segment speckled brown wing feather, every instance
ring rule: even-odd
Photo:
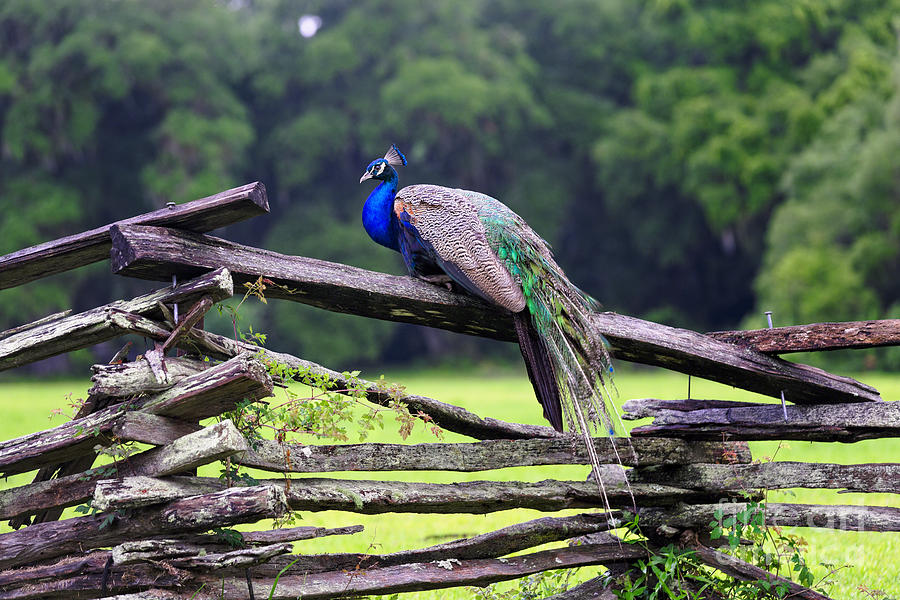
[[[394,208],[404,234],[415,237],[418,242],[423,243],[433,250],[435,259],[453,279],[471,291],[513,312],[525,310],[526,302],[521,287],[491,247],[476,208],[461,190],[432,185],[415,185],[402,188],[395,197]]]

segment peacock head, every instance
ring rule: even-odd
[[[360,179],[360,183],[369,179],[387,180],[398,177],[393,167],[398,166],[405,166],[407,163],[407,159],[399,150],[396,145],[392,145],[384,157],[372,161],[367,167],[366,171]]]

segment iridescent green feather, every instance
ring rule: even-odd
[[[608,432],[622,431],[621,425],[615,411],[607,384],[611,382],[612,366],[605,340],[593,329],[589,316],[597,307],[596,302],[571,283],[553,259],[548,244],[533,231],[520,217],[499,201],[480,193],[465,191],[466,196],[476,207],[489,244],[521,287],[534,328],[547,342],[563,402],[563,410],[569,429],[581,431],[577,412],[585,413],[588,421]],[[576,411],[573,403],[578,403],[581,411]]]

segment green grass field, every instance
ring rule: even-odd
[[[360,534],[311,540],[295,544],[297,552],[389,552],[430,545],[451,539],[469,536],[540,516],[539,512],[521,509],[485,515],[419,515],[393,514],[368,516],[334,512],[302,513],[300,525],[332,526],[362,524],[367,528]],[[446,370],[384,373],[388,379],[406,386],[408,391],[463,406],[479,414],[521,423],[541,423],[541,412],[523,372],[478,367],[463,372]],[[810,543],[809,556],[814,563],[827,563],[840,567],[835,576],[831,597],[851,599],[872,598],[858,587],[883,590],[891,597],[900,598],[900,534],[797,529]],[[65,416],[50,416],[53,409],[66,408],[68,395],[82,397],[89,384],[85,379],[31,382],[0,382],[0,399],[3,403],[5,417],[0,423],[0,438],[8,439],[63,422]],[[842,463],[895,462],[900,454],[900,439],[889,439],[847,444],[803,443],[752,443],[755,459],[775,455],[776,459]],[[489,479],[538,481],[546,478],[585,479],[589,470],[585,467],[548,467],[513,468],[479,473],[416,472],[412,473],[337,473],[335,477],[443,482]],[[687,376],[659,370],[628,369],[619,373],[616,380],[621,398],[684,398],[687,390]],[[900,495],[839,494],[830,490],[794,490],[769,494],[769,501],[900,506]],[[694,398],[760,399],[755,395],[694,378],[691,387]],[[900,375],[866,374],[857,377],[879,389],[886,400],[900,399]],[[453,600],[473,597],[469,589],[402,594],[403,600]],[[392,422],[388,421],[384,431],[378,432],[370,441],[400,441]],[[11,477],[1,484],[8,488],[29,482],[32,474]],[[434,441],[420,426],[407,443]],[[200,471],[202,475],[217,476],[219,467],[211,465]],[[445,441],[464,441],[463,436],[447,433]],[[819,567],[816,573],[821,577],[831,569]],[[363,373],[363,377],[376,378],[380,373]],[[0,531],[8,531],[4,523]]]

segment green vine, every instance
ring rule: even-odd
[[[242,400],[232,410],[221,414],[220,420],[229,419],[245,437],[252,448],[256,448],[261,440],[271,438],[282,445],[286,465],[291,461],[291,442],[296,436],[309,435],[318,439],[345,442],[350,441],[350,431],[357,433],[360,442],[366,440],[373,431],[384,428],[385,414],[393,416],[402,439],[407,439],[418,422],[422,422],[433,436],[442,439],[443,431],[428,415],[420,411],[413,414],[402,400],[406,388],[386,382],[383,376],[373,384],[359,378],[360,371],[346,371],[336,377],[307,365],[294,366],[278,360],[262,349],[268,337],[247,325],[246,333],[241,326],[240,308],[251,295],[266,304],[264,292],[269,287],[276,286],[290,294],[294,292],[261,277],[254,282],[244,284],[247,290],[237,306],[216,304],[219,314],[227,313],[231,318],[235,339],[258,346],[257,357],[284,395],[276,400],[262,401]],[[230,485],[257,485],[259,481],[228,458],[223,460],[220,477]],[[297,515],[291,511],[276,521],[276,527],[294,523]],[[387,399],[386,405],[370,403],[367,397],[374,391]],[[305,393],[300,393],[295,382],[306,389]],[[289,475],[283,473],[289,490]]]

